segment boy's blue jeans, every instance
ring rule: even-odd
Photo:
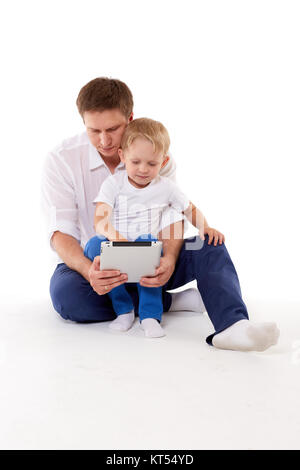
[[[198,288],[215,331],[205,339],[211,346],[213,336],[227,328],[239,320],[248,319],[247,307],[243,302],[237,273],[224,243],[216,246],[208,244],[208,236],[206,235],[204,243],[198,236],[185,239],[178,257],[174,271],[167,283],[162,288],[163,311],[167,312],[170,308],[172,299],[169,290],[176,289],[196,279]],[[54,308],[64,319],[83,323],[107,321],[112,321],[116,317],[109,295],[98,295],[93,289],[89,282],[76,271],[72,270],[64,263],[59,263],[56,268],[50,282],[50,294]],[[139,299],[136,285],[128,283],[126,289],[132,299],[137,315]]]
[[[142,286],[138,283],[130,283],[137,287],[139,299],[138,314],[141,321],[146,318],[153,318],[161,321],[163,309],[162,296],[162,287],[152,288]],[[116,287],[107,294],[111,300],[115,312],[118,316],[134,310],[134,305],[131,297],[125,288],[126,284],[121,285]],[[85,247],[84,254],[87,257],[92,261],[100,254],[100,249],[101,243],[109,240],[103,236],[99,235],[92,238],[88,241]],[[148,234],[146,235],[142,235],[134,241],[157,241],[157,239]]]

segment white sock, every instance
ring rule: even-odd
[[[206,311],[204,304],[198,289],[194,288],[190,288],[183,291],[175,293],[171,293],[172,297],[172,302],[169,311],[193,311],[202,313]]]
[[[120,331],[126,331],[130,329],[133,324],[135,317],[134,310],[131,311],[131,312],[119,315],[118,317],[109,324],[109,328]]]
[[[159,322],[155,319],[151,318],[147,318],[141,321],[141,327],[143,328],[146,337],[156,338],[165,336],[165,333]]]
[[[216,348],[243,351],[263,351],[277,343],[280,333],[275,322],[267,322],[255,323],[248,320],[240,320],[221,332],[214,336],[212,340],[212,343]]]

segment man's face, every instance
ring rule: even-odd
[[[127,125],[132,120],[133,114],[128,119],[123,115],[119,109],[112,109],[100,112],[98,111],[86,111],[83,116],[84,121],[87,131],[88,136],[92,144],[102,156],[106,158],[118,156],[118,152],[123,134]]]
[[[142,137],[137,137],[124,152],[120,148],[119,152],[120,158],[125,165],[129,180],[136,188],[142,188],[146,186],[158,175],[161,168],[166,164],[169,159],[169,156],[164,158],[162,152],[154,152],[153,145],[150,141]]]

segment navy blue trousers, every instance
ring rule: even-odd
[[[225,245],[208,245],[208,235],[204,242],[198,237],[192,237],[185,239],[178,258],[173,275],[162,288],[163,310],[168,311],[171,305],[171,294],[166,291],[183,286],[191,281],[196,280],[198,288],[204,302],[207,312],[215,330],[206,340],[208,344],[212,344],[212,337],[241,319],[248,319],[247,309],[243,301],[238,278],[236,271]],[[82,277],[78,272],[71,270],[66,264],[62,263],[57,265],[50,282],[50,294],[54,308],[64,319],[86,323],[93,322],[110,321],[116,318],[110,298],[107,294],[100,296],[93,289],[87,280]],[[136,284],[127,282],[126,288],[132,298],[136,316],[138,313],[138,294]]]

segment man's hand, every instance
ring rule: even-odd
[[[89,279],[90,283],[94,290],[98,295],[102,295],[106,294],[116,287],[126,282],[128,278],[126,274],[120,274],[120,271],[116,270],[104,270],[100,271],[100,256],[96,256],[89,270]]]
[[[214,239],[214,246],[216,246],[219,241],[220,246],[224,241],[225,243],[225,237],[222,233],[215,229],[210,227],[206,227],[205,229],[204,227],[204,235],[206,235],[206,233],[209,237],[208,244],[210,245]]]
[[[143,277],[140,281],[140,285],[146,287],[158,287],[162,286],[168,282],[174,271],[176,262],[174,256],[162,256],[160,259],[160,264],[155,273],[155,277]]]

